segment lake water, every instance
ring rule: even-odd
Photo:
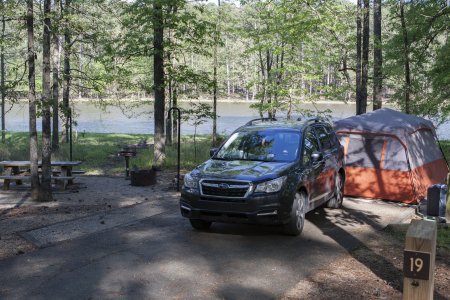
[[[95,104],[86,102],[76,102],[74,108],[75,114],[73,119],[77,122],[73,129],[79,132],[120,133],[153,133],[154,123],[152,112],[153,108],[152,104],[146,104],[138,105],[136,104],[125,106],[110,106],[103,108]],[[250,103],[234,102],[220,102],[217,109],[219,117],[217,121],[218,133],[230,133],[235,129],[250,120],[259,117],[258,111],[250,108]],[[28,131],[28,106],[27,102],[22,102],[12,106],[6,116],[6,127],[8,131]],[[334,120],[348,117],[354,115],[355,109],[355,104],[335,103],[324,103],[316,104],[306,103],[301,105],[302,109],[316,110],[323,111],[329,109]],[[450,121],[439,126],[438,131],[438,136],[442,139],[450,139]],[[197,127],[197,133],[204,134],[212,132],[212,120],[209,121]],[[181,130],[182,134],[194,134],[194,127],[183,121]],[[190,103],[182,102],[181,107],[188,107]],[[285,113],[279,112],[278,117],[284,117]],[[41,122],[42,121],[38,120],[38,130],[40,130]],[[302,115],[293,113],[296,118]],[[7,105],[6,110],[10,109]]]

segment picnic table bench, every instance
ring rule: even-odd
[[[27,173],[31,165],[30,161],[1,161],[0,166],[4,166],[4,174],[0,175],[0,179],[4,179],[3,190],[9,190],[11,181],[15,181],[16,185],[21,185],[23,180],[30,180],[31,176]],[[56,167],[59,169],[52,170],[52,174],[51,179],[55,181],[55,184],[59,185],[62,189],[66,189],[68,184],[73,184],[74,177],[73,174],[83,172],[81,171],[72,171],[73,167],[82,163],[79,161],[52,161],[51,164],[52,167]],[[38,162],[39,169],[43,163]],[[24,171],[23,168],[27,168]]]

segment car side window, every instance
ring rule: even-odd
[[[330,134],[329,133],[327,129],[323,126],[317,126],[314,128],[316,132],[322,148],[323,151],[331,149],[333,145]]]
[[[326,128],[326,129],[329,134],[331,142],[333,149],[334,147],[338,147],[340,146],[340,142],[339,139],[336,134],[332,126],[328,125],[324,127]]]
[[[316,137],[314,133],[311,129],[308,129],[305,135],[303,151],[303,165],[309,165],[311,162],[311,157],[312,153],[320,151],[319,150],[319,145]]]

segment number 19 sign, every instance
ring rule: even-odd
[[[403,271],[405,277],[416,279],[429,280],[430,262],[431,255],[429,253],[404,250],[404,265]]]

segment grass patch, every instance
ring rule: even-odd
[[[145,140],[150,146],[146,149],[138,149],[136,157],[130,159],[130,166],[134,166],[140,169],[150,169],[153,161],[153,136],[146,134],[123,134],[85,133],[75,136],[73,142],[73,160],[78,160],[83,162],[78,168],[86,171],[90,174],[105,175],[115,175],[124,173],[125,165],[125,159],[117,155],[124,145],[137,144]],[[208,159],[211,146],[211,140],[210,136],[196,136],[196,143],[194,145],[193,136],[182,136],[181,141],[181,168],[189,170]],[[5,144],[0,143],[0,160],[29,160],[29,135],[25,132],[11,132],[7,134]],[[175,142],[173,145],[166,145],[166,158],[163,168],[170,169],[176,169],[177,163],[177,146]],[[69,160],[69,145],[61,142],[60,149],[52,155],[52,160]],[[39,134],[39,143],[42,137]]]
[[[445,248],[450,250],[450,228],[447,224],[447,226],[443,226],[439,228],[438,227],[437,238],[437,246],[443,248]]]
[[[440,248],[450,249],[450,226],[447,224],[438,224],[437,233],[437,247]],[[398,241],[404,245],[405,241],[406,233],[408,228],[408,224],[403,224],[400,226],[397,225],[393,226],[388,226],[385,230],[385,232]]]

